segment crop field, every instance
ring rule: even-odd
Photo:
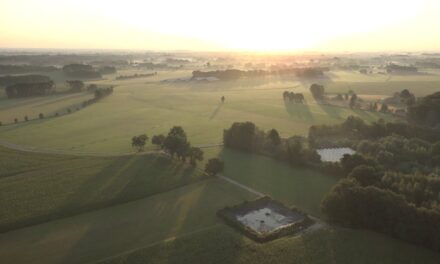
[[[177,71],[175,72],[159,72],[157,76],[119,81],[114,80],[114,75],[93,83],[115,85],[115,92],[110,96],[90,106],[63,117],[25,122],[14,125],[0,127],[0,135],[2,139],[17,144],[82,152],[98,152],[102,153],[131,151],[130,142],[131,137],[138,134],[145,133],[150,136],[160,133],[166,133],[171,126],[180,125],[185,129],[191,142],[196,145],[221,143],[223,130],[236,121],[251,121],[263,129],[276,128],[282,136],[306,135],[310,124],[330,124],[340,122],[350,115],[359,116],[368,121],[373,121],[382,118],[389,119],[393,117],[387,115],[340,107],[317,104],[308,92],[310,81],[306,82],[293,78],[269,78],[253,80],[218,82],[195,82],[175,81],[163,82],[166,80],[190,76],[189,71]],[[5,99],[0,101],[0,108],[5,109],[0,115],[5,120],[22,119],[24,115],[36,116],[39,111],[49,116],[59,109],[70,106],[76,102],[69,99],[58,100],[49,97],[23,100],[35,100],[40,107],[34,108],[33,104],[24,103],[24,106],[16,106]],[[281,97],[284,90],[305,93],[307,103],[303,105],[285,103]],[[328,92],[348,91],[350,87],[345,87],[342,77],[328,84]],[[396,90],[384,88],[383,91],[372,90],[370,95],[391,94]],[[361,87],[373,82],[352,82],[352,84]],[[225,96],[226,100],[224,104],[220,103],[220,96]],[[359,88],[362,94],[370,94],[363,89]],[[78,102],[83,100],[83,95],[78,95]],[[349,75],[348,80],[354,79]],[[396,84],[396,89],[401,87]]]
[[[255,196],[221,180],[209,179],[143,199],[80,215],[38,225],[6,233],[0,235],[0,259],[6,263],[84,263],[105,258],[110,255],[121,253],[131,249],[140,247],[181,235],[189,234],[214,227],[221,224],[215,213],[226,205],[232,205],[247,199],[255,199]]]
[[[0,147],[0,154],[2,166],[0,177],[0,206],[2,210],[0,217],[0,230],[5,231],[46,221],[60,218],[142,198],[179,187],[202,179],[205,177],[202,173],[180,163],[176,163],[166,158],[154,155],[131,156],[102,158],[92,157],[48,156],[33,154],[10,151]]]

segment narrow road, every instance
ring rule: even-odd
[[[243,189],[256,195],[259,197],[263,197],[266,196],[266,195],[253,189],[238,182],[227,177],[223,175],[217,175],[217,177]]]

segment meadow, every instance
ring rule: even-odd
[[[154,77],[117,81],[112,76],[92,83],[115,85],[114,94],[95,104],[63,117],[40,120],[0,127],[0,134],[2,139],[16,144],[81,152],[118,153],[131,151],[130,142],[131,137],[138,134],[147,133],[150,137],[155,134],[166,133],[173,125],[180,125],[186,130],[190,141],[195,145],[215,144],[221,142],[223,130],[236,121],[251,121],[264,130],[276,128],[284,138],[294,135],[306,135],[311,124],[331,124],[340,122],[350,115],[359,116],[368,121],[373,121],[379,118],[392,119],[389,115],[350,109],[341,107],[316,104],[308,91],[311,81],[306,81],[295,78],[262,78],[254,80],[215,82],[162,81],[191,75],[189,71],[177,71],[175,72],[160,72]],[[12,120],[16,117],[20,118],[27,112],[40,113],[52,113],[58,109],[62,109],[62,105],[53,106],[51,97],[43,98],[23,99],[23,104],[28,106],[15,106],[6,99],[0,100],[0,106],[7,111],[2,111],[1,116],[4,120]],[[402,88],[399,81],[392,90],[385,87],[381,91],[373,90],[368,94],[362,86],[370,84],[376,87],[375,82],[363,81],[354,81],[354,73],[324,80],[330,93],[342,91],[347,92],[349,88],[368,96],[389,95]],[[305,93],[307,105],[285,104],[281,96],[284,90]],[[221,105],[220,99],[223,95],[227,100]],[[32,100],[40,101],[37,106],[33,107]],[[64,98],[66,106],[74,103]],[[344,80],[350,81],[351,86],[346,86]],[[434,89],[427,85],[424,90]],[[82,100],[82,96],[78,95],[78,100]],[[146,147],[152,149],[151,145]]]
[[[379,263],[439,263],[440,254],[369,231],[348,229],[328,225],[324,228],[262,244],[255,243],[224,224],[215,214],[221,208],[257,198],[255,194],[219,178],[205,176],[200,170],[209,158],[218,157],[225,161],[224,175],[229,178],[317,217],[323,218],[319,208],[322,197],[331,189],[338,179],[306,168],[296,168],[264,156],[234,151],[211,145],[221,143],[223,130],[238,121],[251,121],[264,130],[276,128],[282,136],[306,135],[311,124],[332,124],[340,122],[350,115],[358,116],[368,121],[374,121],[379,118],[394,119],[391,115],[317,104],[308,91],[311,81],[294,78],[263,78],[252,80],[217,82],[188,82],[174,80],[190,76],[191,71],[158,72],[158,76],[118,81],[113,79],[118,75],[129,75],[142,72],[131,70],[124,70],[102,80],[88,82],[116,86],[113,94],[88,107],[60,117],[34,120],[0,127],[0,142],[13,143],[29,152],[0,148],[0,259],[6,263],[107,263]],[[345,93],[351,89],[362,97],[377,100],[407,88],[419,96],[435,91],[440,83],[438,75],[406,76],[363,75],[356,72],[336,71],[320,82],[324,83],[328,94]],[[141,155],[116,155],[134,152],[130,144],[131,136],[146,133],[150,136],[166,132],[174,125],[183,126],[192,145],[203,145],[205,160],[198,164],[198,169],[153,153]],[[0,99],[0,121],[43,113],[47,116],[77,104],[92,94],[81,93],[74,95],[62,95],[12,100]],[[286,90],[305,93],[307,104],[285,104],[281,94]],[[90,155],[56,155],[49,150],[59,150]],[[157,148],[148,143],[147,149],[152,150]],[[226,98],[225,104],[219,103],[222,96]],[[61,75],[57,81],[65,82]]]

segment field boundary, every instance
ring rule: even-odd
[[[82,156],[105,157],[118,157],[136,155],[162,154],[165,152],[159,149],[153,150],[148,150],[140,152],[137,151],[127,152],[101,153],[102,152],[89,152],[73,151],[57,149],[48,148],[32,146],[16,144],[0,139],[0,146],[13,150],[21,151],[25,152],[47,154],[59,155]],[[223,143],[215,143],[211,144],[196,145],[195,146],[203,149],[223,146]]]

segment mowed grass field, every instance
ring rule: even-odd
[[[0,231],[4,232],[13,229],[43,222],[139,199],[182,186],[206,178],[204,174],[188,166],[157,155],[142,155],[118,157],[82,157],[49,155],[19,152],[0,148],[0,206],[1,210],[0,219]]]
[[[186,130],[190,141],[195,145],[221,143],[223,130],[238,121],[251,121],[263,129],[276,128],[285,137],[297,134],[306,135],[311,124],[330,124],[340,122],[350,115],[355,115],[371,121],[381,118],[390,119],[390,115],[385,115],[339,107],[316,104],[307,89],[313,81],[306,81],[293,78],[272,78],[224,82],[162,82],[166,79],[191,76],[189,70],[180,72],[160,72],[155,77],[116,81],[111,77],[94,83],[115,85],[115,90],[112,95],[99,102],[74,113],[58,118],[33,121],[10,126],[0,127],[0,135],[2,139],[18,144],[75,151],[108,153],[131,151],[130,140],[133,135],[146,133],[150,136],[160,133],[166,133],[173,125],[180,125]],[[305,93],[307,105],[285,104],[281,96],[284,90]],[[329,92],[338,91],[333,86],[343,82],[344,78],[327,79]],[[2,115],[10,119],[15,117],[14,107],[9,107]],[[227,101],[223,104],[219,103],[221,96],[225,96]],[[0,105],[9,104],[8,100],[1,100]],[[42,108],[38,112],[44,112]]]
[[[204,149],[206,158],[217,157],[225,161],[225,168],[224,175],[238,182],[274,198],[290,206],[295,206],[309,214],[319,217],[323,217],[320,211],[320,203],[323,197],[332,187],[336,183],[338,179],[306,168],[298,168],[290,166],[283,162],[277,161],[261,155],[235,151],[219,147]]]

